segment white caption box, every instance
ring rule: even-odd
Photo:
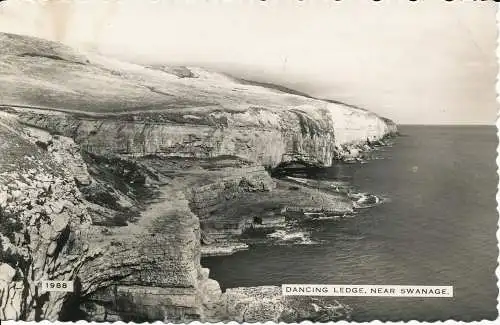
[[[41,291],[44,292],[73,292],[74,290],[74,285],[73,281],[41,281]]]
[[[308,284],[282,284],[282,294],[286,296],[361,296],[384,297],[437,297],[446,298],[453,297],[453,286],[433,286],[411,285],[330,285]]]

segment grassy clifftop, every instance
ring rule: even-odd
[[[251,82],[230,77],[223,74],[192,67],[152,66],[148,67],[131,64],[91,54],[80,53],[62,44],[26,36],[0,33],[0,54],[1,62],[0,66],[2,87],[0,91],[3,104],[29,105],[91,113],[113,113],[159,111],[182,112],[188,114],[191,109],[196,114],[209,114],[222,111],[233,112],[242,112],[261,107],[273,110],[280,110],[309,105],[324,107],[330,104],[348,107],[354,111],[365,114],[364,110],[336,102],[318,100],[301,93],[288,90],[282,87],[270,84]]]

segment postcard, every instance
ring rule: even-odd
[[[0,320],[12,324],[22,321],[173,323],[255,322],[408,321],[494,321],[498,319],[497,164],[497,5],[495,1],[363,0],[202,0],[5,0],[0,2]]]

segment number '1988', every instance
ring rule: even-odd
[[[65,292],[73,292],[74,290],[73,281],[41,281],[41,288],[42,292],[52,291]]]

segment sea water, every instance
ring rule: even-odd
[[[400,126],[401,135],[395,139],[393,145],[377,151],[374,159],[365,164],[341,164],[323,170],[317,177],[325,179],[347,178],[353,187],[361,191],[377,194],[388,199],[382,204],[372,208],[359,210],[353,218],[321,218],[302,227],[309,245],[292,242],[288,245],[255,244],[247,251],[237,253],[231,256],[204,258],[202,264],[211,269],[211,277],[219,281],[223,288],[246,286],[291,284],[307,284],[453,285],[454,298],[414,298],[342,297],[338,299],[354,308],[353,321],[382,320],[445,320],[449,318],[466,321],[495,318],[497,314],[496,305],[497,290],[495,272],[498,252],[495,234],[497,227],[496,201],[497,179],[495,159],[497,142],[495,128],[486,126]]]

